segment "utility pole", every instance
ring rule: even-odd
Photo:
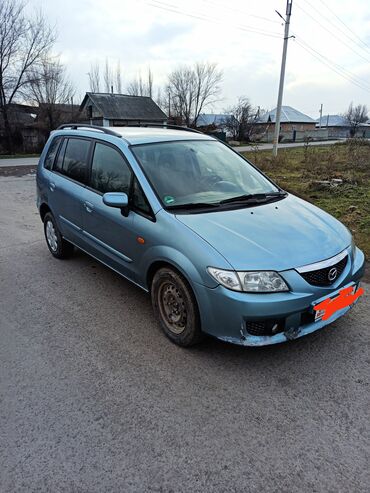
[[[285,19],[277,12],[279,16],[283,18],[285,24],[283,49],[280,76],[279,89],[275,123],[275,130],[273,142],[273,155],[277,157],[278,144],[280,129],[281,112],[283,95],[285,72],[286,62],[289,33],[290,20],[293,0],[287,0],[286,13],[286,17]]]
[[[322,102],[321,104],[319,114],[320,114],[319,127],[320,129],[322,125],[321,123],[322,121],[323,105]]]

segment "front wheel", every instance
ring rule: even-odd
[[[181,275],[170,268],[161,268],[155,273],[151,287],[151,297],[154,310],[159,319],[162,328],[167,337],[173,342],[181,346],[185,347],[193,345],[199,342],[203,339],[204,335],[201,331],[199,312],[195,298],[190,286],[187,282]]]
[[[53,256],[57,258],[62,259],[70,257],[73,253],[74,249],[73,245],[63,238],[57,226],[53,216],[50,212],[45,215],[44,222],[44,231],[47,244],[50,251]]]

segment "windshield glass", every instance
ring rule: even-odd
[[[278,189],[261,174],[240,156],[218,141],[202,141],[179,141],[140,145],[131,148],[160,199],[167,208],[191,204],[219,204],[225,200],[240,196],[260,194],[277,193]]]

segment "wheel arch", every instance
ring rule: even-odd
[[[42,203],[39,209],[40,216],[42,221],[44,222],[45,215],[49,212],[51,213],[51,210],[47,203]]]

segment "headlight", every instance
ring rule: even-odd
[[[234,271],[223,270],[210,267],[208,267],[208,271],[214,279],[222,285],[232,290],[238,291],[242,291],[242,288],[240,280],[236,272]]]
[[[243,291],[250,292],[274,292],[289,291],[288,286],[279,274],[273,271],[262,271],[260,272],[240,272],[238,273],[242,283]]]
[[[237,291],[260,293],[262,293],[289,291],[288,286],[279,274],[273,271],[262,271],[242,272],[238,272],[218,269],[209,267],[208,271],[213,278],[226,288]]]

